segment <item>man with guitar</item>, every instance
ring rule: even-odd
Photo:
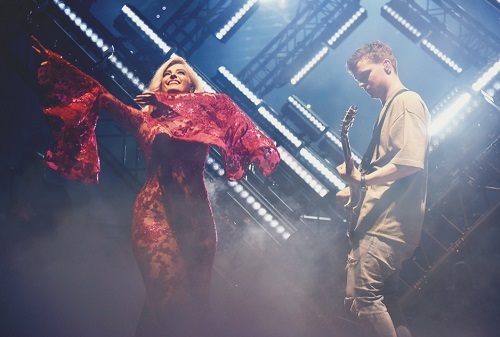
[[[362,323],[370,337],[392,337],[411,336],[403,316],[399,310],[395,296],[397,289],[399,271],[403,261],[411,257],[419,242],[424,218],[427,187],[427,161],[430,138],[430,117],[427,107],[419,95],[405,88],[398,75],[396,59],[390,47],[379,41],[363,45],[347,60],[346,69],[372,98],[380,100],[383,106],[373,132],[370,144],[359,168],[355,168],[347,142],[343,142],[345,162],[336,168],[349,187],[337,193],[337,201],[345,206],[350,214],[349,219],[350,223],[349,238],[352,247],[347,263],[346,304]],[[352,107],[344,120],[344,124],[353,124],[346,120],[352,113]]]

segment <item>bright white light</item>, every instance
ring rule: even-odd
[[[329,181],[333,184],[340,190],[346,187],[345,183],[332,171],[327,167],[309,150],[303,147],[299,152],[301,156],[309,162],[314,167]]]
[[[227,34],[236,24],[237,22],[243,18],[254,5],[256,5],[257,1],[258,0],[248,0],[234,15],[215,35],[217,39],[222,40]]]
[[[305,168],[287,151],[280,145],[278,148],[282,162],[288,166],[302,179],[317,193],[322,197],[323,197],[330,191],[322,184]]]
[[[72,11],[70,7],[66,5],[63,1],[54,0],[54,2],[68,17],[68,18],[74,22],[76,26],[80,28],[82,32],[84,32],[96,46],[104,52],[105,52],[110,48],[100,37],[79,17]],[[133,73],[128,70],[128,68],[123,66],[122,62],[117,59],[115,55],[110,55],[109,59],[113,65],[121,71],[127,78],[131,80],[134,85],[141,91],[145,91],[145,85],[138,80]]]
[[[283,124],[269,111],[264,107],[262,106],[258,108],[258,112],[270,123],[274,126],[275,126],[277,130],[295,146],[298,148],[302,145],[302,141],[296,136]]]
[[[474,91],[478,92],[484,88],[493,79],[498,75],[500,74],[500,60],[498,60],[488,69],[473,83],[472,88]]]
[[[261,103],[261,99],[259,98],[249,89],[235,76],[227,69],[222,66],[218,68],[219,72],[227,79],[254,104],[257,106]]]
[[[323,47],[302,69],[295,75],[292,77],[291,81],[290,81],[292,85],[295,85],[321,60],[325,58],[329,51],[328,47]]]
[[[423,39],[425,40],[422,40],[422,45],[426,47],[428,49],[440,59],[441,59],[441,61],[452,69],[459,74],[462,73],[463,69],[460,65],[449,56],[447,55],[427,39]]]
[[[437,135],[442,132],[443,129],[448,126],[453,119],[465,108],[471,99],[472,95],[468,93],[464,93],[458,97],[445,111],[442,111],[432,123],[431,128],[431,136]]]

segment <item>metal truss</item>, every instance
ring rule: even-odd
[[[452,40],[466,52],[472,62],[479,68],[484,66],[491,59],[498,56],[500,49],[500,39],[494,34],[488,30],[452,0],[400,0],[405,2],[412,8],[428,19],[432,25],[432,30],[442,32],[448,38]]]
[[[489,226],[497,225],[500,214],[500,187],[499,183],[500,163],[499,122],[494,111],[490,119],[482,121],[490,125],[482,141],[474,141],[473,137],[465,137],[467,144],[460,143],[456,139],[450,140],[450,147],[445,148],[442,153],[434,153],[430,161],[430,167],[435,167],[429,176],[429,185],[426,216],[420,244],[413,258],[406,262],[400,276],[402,287],[401,303],[406,303],[414,293],[425,289],[427,283],[443,270],[443,266],[466,245],[470,243],[476,234]],[[443,152],[453,152],[452,147],[460,148],[445,158]],[[460,137],[464,138],[462,133]]]
[[[160,31],[177,45],[187,59],[194,51],[198,49],[208,36],[212,34],[214,29],[220,28],[216,26],[227,9],[235,6],[235,1],[226,0],[212,1],[200,0],[202,1],[185,1],[172,17],[161,26]],[[245,1],[239,0],[241,4]]]
[[[359,8],[359,0],[324,0],[318,1],[302,0],[295,17],[283,30],[280,34],[275,37],[238,75],[239,79],[258,95],[264,95],[274,88],[284,85],[289,79],[286,71],[289,66],[295,64],[307,51],[316,50],[310,46],[315,46],[321,43],[321,36],[327,30],[350,8]]]

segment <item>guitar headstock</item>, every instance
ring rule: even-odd
[[[340,132],[342,137],[348,136],[347,135],[349,130],[353,123],[358,110],[357,106],[350,106],[348,110],[346,112],[344,118],[343,118]]]

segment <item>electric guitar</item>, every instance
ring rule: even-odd
[[[342,145],[344,160],[346,168],[346,174],[350,175],[353,169],[353,165],[351,161],[352,156],[348,136],[349,130],[353,123],[357,112],[357,106],[350,106],[343,118],[340,133],[340,137]],[[360,206],[364,198],[365,192],[355,187],[349,186],[350,192],[350,197],[348,201],[344,206],[346,212],[347,210],[349,226],[347,235],[351,238],[358,219]]]

